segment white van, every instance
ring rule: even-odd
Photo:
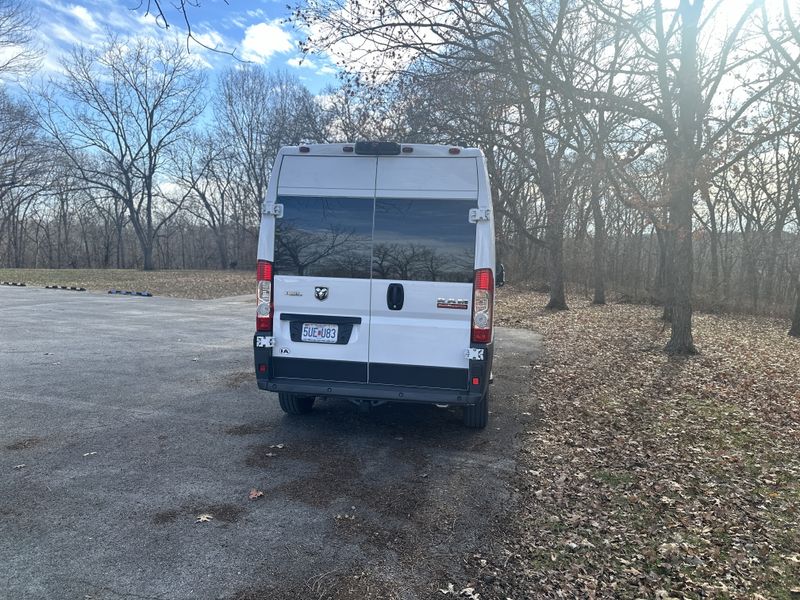
[[[391,401],[463,406],[464,422],[469,427],[485,427],[488,417],[487,395],[492,363],[495,248],[491,195],[483,155],[479,149],[386,142],[361,142],[354,144],[308,145],[282,148],[276,158],[262,212],[258,252],[257,330],[254,341],[256,375],[259,388],[278,393],[281,409],[290,414],[308,413],[317,397],[344,397],[365,405]]]

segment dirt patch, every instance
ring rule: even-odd
[[[216,521],[220,521],[226,523],[232,523],[238,521],[240,517],[244,514],[245,510],[242,506],[228,503],[223,503],[197,508],[191,513],[196,514],[208,513],[212,515]]]
[[[317,442],[310,443],[306,441],[301,444],[287,445],[280,449],[277,444],[260,444],[254,447],[245,461],[248,466],[269,469],[278,461],[294,460],[299,462],[298,468],[293,472],[303,474],[275,488],[275,492],[285,494],[292,499],[311,506],[320,507],[328,506],[339,498],[346,496],[360,496],[357,483],[360,479],[363,469],[364,458],[347,450],[342,444],[335,445]]]
[[[253,371],[247,370],[249,371],[242,371],[229,374],[224,379],[224,385],[229,388],[235,389],[246,383],[254,384],[255,380],[255,376]]]
[[[153,516],[152,520],[154,524],[159,525],[170,523],[176,520],[181,513],[181,511],[174,509],[169,510],[161,511]]]
[[[5,450],[15,451],[27,449],[38,445],[43,442],[43,438],[33,437],[23,438],[5,446]]]

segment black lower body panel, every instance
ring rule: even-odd
[[[256,374],[259,388],[270,391],[312,395],[377,399],[404,402],[470,405],[479,402],[486,392],[492,365],[493,344],[475,346],[485,350],[484,360],[470,360],[468,369],[407,365],[370,363],[279,357],[274,356],[271,348],[255,348]]]
[[[376,384],[410,386],[459,390],[466,391],[468,384],[468,369],[408,365],[369,363],[369,382]]]
[[[273,357],[270,371],[273,378],[311,379],[325,381],[352,382],[367,383],[367,363],[344,361]]]

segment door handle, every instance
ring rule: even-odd
[[[387,305],[390,310],[401,310],[404,302],[404,289],[401,283],[393,283],[388,286],[387,293]]]

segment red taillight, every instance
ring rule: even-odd
[[[274,307],[273,298],[273,266],[271,262],[260,260],[257,263],[257,315],[256,319],[257,331],[271,333],[273,326],[273,311]]]
[[[476,269],[473,287],[472,322],[472,328],[471,339],[472,343],[489,343],[492,339],[493,300],[494,284],[493,274],[491,269]]]

